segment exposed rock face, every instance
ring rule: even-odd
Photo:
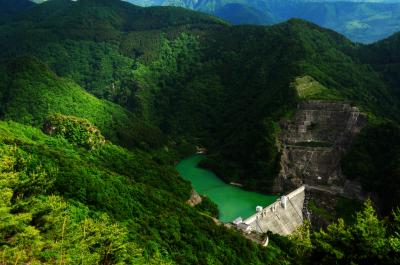
[[[189,203],[189,205],[194,207],[195,206],[201,203],[202,201],[202,199],[200,195],[194,190],[192,190],[192,193],[190,198],[187,202],[188,205]]]
[[[281,161],[281,172],[275,183],[274,188],[274,192],[281,192],[294,189],[303,185],[324,185],[345,186],[345,179],[342,174],[340,163],[343,153],[348,149],[354,138],[367,123],[367,118],[357,108],[350,105],[350,103],[313,100],[302,102],[298,105],[298,109],[293,119],[289,121],[285,121],[281,122],[282,132],[279,139],[282,154]]]

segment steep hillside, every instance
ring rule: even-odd
[[[65,0],[55,0],[37,6],[0,28],[0,33],[4,38],[0,45],[0,58],[13,58],[21,54],[32,54],[48,64],[59,75],[72,78],[89,91],[98,96],[104,97],[108,96],[121,86],[121,82],[129,77],[135,64],[135,58],[142,53],[142,45],[136,41],[131,48],[123,52],[120,49],[119,44],[126,46],[138,36],[125,34],[131,32],[138,32],[139,36],[146,34],[141,38],[151,38],[150,50],[158,47],[161,32],[175,32],[188,26],[193,29],[220,24],[223,22],[210,16],[178,8],[156,8],[143,9],[118,0],[103,1],[99,0],[87,0],[76,2]]]
[[[0,27],[0,34],[6,41],[0,44],[0,58],[6,59],[21,54],[31,54],[48,64],[59,76],[71,78],[96,96],[111,100],[130,110],[138,120],[153,124],[169,137],[174,146],[178,148],[186,144],[202,145],[209,150],[209,160],[205,163],[224,179],[243,183],[248,188],[269,191],[279,170],[279,153],[275,143],[279,120],[293,111],[299,98],[292,84],[298,77],[310,76],[325,87],[324,94],[336,95],[334,98],[351,100],[363,110],[377,116],[398,119],[398,101],[391,97],[390,88],[369,66],[358,63],[352,52],[358,47],[339,34],[300,20],[295,20],[269,27],[253,26],[231,26],[209,16],[177,8],[140,8],[120,1],[86,0],[75,2],[63,0],[54,0],[36,7],[14,21]],[[138,136],[148,138],[140,145],[161,147],[162,143],[153,144],[160,134],[153,130],[135,130]],[[134,136],[129,138],[141,142]]]
[[[151,155],[138,150],[131,152],[107,143],[96,149],[91,151],[71,145],[64,138],[47,136],[37,129],[12,122],[0,121],[0,157],[1,165],[0,208],[2,213],[0,217],[0,252],[3,264],[28,263],[53,264],[61,262],[67,264],[95,264],[104,262],[108,264],[239,264],[247,263],[258,264],[272,263],[276,264],[280,263],[278,256],[285,255],[277,248],[272,246],[266,251],[240,236],[237,232],[216,225],[213,220],[184,203],[190,194],[190,185],[179,178],[176,172],[171,167],[157,163]]]
[[[389,89],[378,75],[365,66],[359,65],[346,53],[346,49],[351,49],[352,45],[340,36],[333,33],[322,30],[315,26],[301,21],[291,21],[291,22],[269,28],[265,31],[261,28],[240,27],[232,31],[230,37],[221,37],[221,43],[223,38],[235,40],[233,45],[226,42],[223,49],[228,51],[221,61],[227,63],[217,69],[224,69],[220,76],[223,82],[229,87],[227,99],[224,103],[220,122],[216,122],[219,126],[209,143],[216,143],[217,157],[207,165],[224,177],[229,176],[230,181],[244,182],[248,186],[258,189],[270,187],[271,176],[275,175],[277,154],[274,137],[278,128],[276,124],[280,119],[288,113],[297,98],[291,84],[297,76],[309,75],[315,78],[328,89],[320,98],[325,98],[324,95],[333,94],[339,99],[349,99],[361,106],[363,110],[381,116],[396,118],[397,101],[391,98]],[[254,49],[260,43],[264,44],[262,50]],[[248,35],[250,31],[253,39],[249,40]],[[226,163],[220,163],[221,160],[230,161]]]
[[[357,57],[361,58],[362,62],[369,64],[378,72],[383,75],[385,79],[390,85],[394,90],[395,94],[399,99],[400,95],[400,33],[398,33],[388,38],[370,45],[362,46],[357,49]]]
[[[187,202],[193,192],[190,184],[181,178],[173,167],[182,156],[192,154],[197,147],[204,147],[209,154],[203,166],[209,167],[225,180],[243,184],[244,188],[270,192],[280,171],[281,153],[277,145],[286,121],[289,144],[299,144],[303,153],[311,145],[328,149],[327,144],[347,143],[365,122],[354,105],[374,122],[363,130],[342,162],[344,172],[351,179],[360,181],[367,191],[376,192],[388,205],[389,212],[398,201],[399,113],[399,98],[392,96],[397,87],[389,75],[384,75],[376,63],[364,56],[374,54],[369,46],[355,44],[339,34],[305,21],[296,19],[273,26],[233,26],[208,15],[173,7],[140,8],[118,0],[52,0],[27,10],[0,26],[0,198],[0,262],[7,264],[250,264],[387,264],[400,262],[399,241],[399,211],[393,211],[391,218],[379,219],[368,200],[363,211],[355,214],[345,207],[349,218],[335,222],[327,229],[312,232],[306,224],[289,238],[269,234],[269,246],[264,248],[246,239],[236,231],[218,223],[209,213],[217,214],[216,207],[209,199],[193,208]],[[289,161],[286,172],[292,172],[303,166]],[[314,205],[313,210],[324,216],[328,210]],[[328,184],[331,176],[327,173],[319,177]],[[308,123],[314,131],[303,130]],[[323,126],[316,129],[313,119]],[[302,141],[291,141],[290,135]],[[303,106],[296,115],[296,106]]]
[[[22,57],[0,66],[1,71],[0,78],[1,82],[0,89],[0,117],[3,119],[16,121],[38,127],[42,127],[45,120],[51,115],[56,114],[72,115],[88,119],[101,129],[104,133],[107,139],[124,146],[130,147],[137,146],[144,147],[159,148],[163,143],[164,138],[159,129],[143,121],[137,119],[135,115],[120,106],[105,100],[99,99],[88,93],[71,80],[59,77],[48,69],[48,67],[36,59],[28,57]]]
[[[89,119],[100,128],[108,135],[113,134],[120,129],[132,119],[132,115],[119,106],[96,98],[85,91],[72,81],[58,77],[48,69],[45,65],[34,59],[28,58],[21,58],[7,64],[2,72],[1,87],[1,108],[2,118],[32,125],[41,126],[49,114],[60,113],[68,115],[73,115]]]

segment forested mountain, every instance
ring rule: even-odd
[[[20,12],[21,12],[35,5],[34,4],[34,3],[28,0],[15,0],[11,1],[7,0],[1,0],[0,3],[0,23],[1,23],[7,20]]]
[[[263,189],[267,190],[277,171],[278,154],[273,136],[277,127],[276,122],[295,106],[297,95],[290,85],[297,76],[310,75],[334,92],[336,97],[354,100],[367,111],[397,119],[398,108],[397,101],[390,96],[390,87],[370,68],[357,62],[351,55],[357,47],[340,35],[300,20],[294,20],[268,28],[249,26],[233,27],[209,16],[177,8],[140,8],[118,1],[76,1],[58,0],[35,7],[11,23],[0,28],[0,36],[8,36],[0,45],[0,55],[5,61],[21,54],[35,56],[47,64],[58,75],[70,78],[96,96],[113,101],[160,128],[163,132],[179,141],[194,141],[207,147],[211,153],[209,166],[218,165],[215,169],[220,176],[242,181],[250,188],[260,187],[260,182],[264,182]]]
[[[179,6],[213,14],[214,14],[235,24],[273,24],[285,21],[292,18],[301,18],[312,22],[324,27],[332,29],[343,34],[354,41],[368,43],[387,37],[400,29],[400,3],[397,1],[325,1],[321,0],[317,1],[299,0],[269,0],[255,1],[237,0],[233,1],[229,0],[221,1],[208,0],[204,1],[164,1],[158,0],[154,1],[130,0],[128,1],[138,5],[147,6],[157,5],[168,6]]]
[[[185,203],[191,192],[191,186],[179,177],[173,168],[174,163],[183,156],[192,153],[196,145],[204,146],[210,154],[205,164],[227,181],[240,181],[246,188],[268,191],[279,170],[279,151],[275,143],[280,121],[291,116],[300,98],[292,84],[297,77],[310,76],[325,87],[311,98],[350,101],[369,115],[374,124],[359,137],[344,165],[350,178],[361,178],[366,188],[381,194],[387,175],[398,177],[397,157],[385,171],[380,167],[389,156],[377,154],[376,149],[391,148],[390,154],[398,154],[400,100],[396,76],[398,60],[398,35],[370,46],[355,44],[339,34],[305,21],[296,19],[272,26],[234,26],[209,15],[174,7],[141,8],[118,0],[52,0],[25,10],[11,20],[0,25],[0,171],[0,223],[0,257],[6,257],[7,263],[128,264],[283,264],[294,262],[335,264],[337,258],[348,263],[361,263],[370,260],[389,263],[388,257],[398,261],[398,212],[393,213],[391,222],[379,220],[370,204],[357,215],[353,224],[335,223],[330,230],[299,235],[289,239],[271,235],[270,245],[265,249],[244,238],[238,233],[214,222],[207,207],[216,207],[211,203],[192,208]],[[398,187],[393,184],[390,194],[397,198]],[[365,164],[371,166],[377,174],[371,175]],[[334,235],[339,231],[347,233],[342,238]],[[383,144],[385,139],[391,139],[391,145]],[[350,248],[357,243],[362,249]],[[375,142],[363,141],[373,137]]]

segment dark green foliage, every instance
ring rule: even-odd
[[[216,225],[212,219],[203,215],[185,203],[190,194],[191,186],[182,180],[171,166],[161,165],[153,161],[151,154],[138,151],[129,152],[121,148],[107,143],[90,152],[84,149],[70,144],[62,138],[47,136],[38,129],[13,123],[0,122],[0,189],[1,197],[0,253],[13,265],[18,258],[23,262],[59,263],[62,258],[66,264],[92,264],[107,258],[107,264],[167,264],[175,262],[179,264],[241,264],[245,263],[262,264],[279,263],[277,258],[281,250],[274,248],[268,251],[242,238],[238,233]]]
[[[165,144],[165,138],[159,129],[145,121],[136,119],[134,114],[128,111],[120,106],[107,101],[99,99],[88,93],[71,80],[57,76],[42,63],[36,59],[29,57],[23,57],[11,61],[4,65],[0,65],[0,103],[0,114],[3,119],[9,119],[41,127],[48,116],[58,113],[65,115],[70,115],[87,119],[104,132],[105,136],[110,140],[130,148],[138,147],[147,148],[159,148]]]
[[[359,47],[356,54],[362,61],[364,63],[370,64],[373,68],[383,76],[392,89],[392,93],[397,99],[400,99],[400,33],[398,33],[386,39],[373,44]]]
[[[207,197],[202,197],[202,202],[194,207],[199,210],[199,211],[215,218],[218,218],[219,214],[218,206],[212,201]]]
[[[292,84],[296,78],[307,76],[321,84],[322,91],[351,101],[376,116],[399,120],[399,100],[392,97],[393,85],[368,65],[362,64],[361,48],[337,34],[301,20],[294,20],[271,27],[245,26],[231,26],[207,15],[176,8],[139,8],[118,0],[53,0],[24,12],[11,22],[0,25],[0,113],[2,118],[40,127],[48,116],[57,113],[78,117],[72,119],[59,116],[56,120],[68,125],[66,138],[46,136],[37,129],[12,122],[0,122],[0,140],[4,149],[14,150],[5,161],[22,158],[28,162],[21,164],[22,174],[8,182],[0,197],[4,199],[2,210],[16,228],[6,227],[1,239],[0,252],[7,247],[14,263],[19,252],[26,262],[56,263],[68,258],[71,264],[122,263],[174,262],[178,264],[277,264],[295,261],[287,256],[272,239],[267,250],[257,246],[234,231],[217,225],[207,215],[217,215],[216,207],[207,199],[195,209],[185,204],[191,192],[190,184],[182,180],[172,166],[180,156],[193,152],[195,145],[206,147],[210,155],[205,164],[228,181],[237,181],[249,188],[268,191],[279,170],[279,153],[276,141],[279,130],[278,121],[291,114],[300,98]],[[359,244],[361,251],[342,249],[342,243],[329,234],[336,235],[337,229],[332,228],[315,240],[321,250],[315,255],[322,261],[330,262],[337,253],[350,253],[356,262],[368,257],[381,261],[375,254],[363,257],[368,241],[344,238],[346,244]],[[108,139],[128,147],[129,151],[108,142],[89,151],[79,145],[87,146],[86,123],[85,118],[101,130]],[[396,244],[395,238],[384,230],[381,221],[374,222],[371,214],[360,216],[359,225],[371,219],[362,229],[376,225],[373,235],[380,239],[388,238]],[[289,255],[310,254],[306,243],[299,248],[290,248]],[[342,227],[347,234],[364,236],[356,227]],[[371,154],[386,147],[380,141],[371,145]],[[91,225],[93,238],[82,237],[88,221]],[[18,168],[10,167],[3,175],[14,178]],[[375,249],[389,255],[396,252],[387,247],[384,239],[384,247]],[[67,228],[62,245],[59,234],[65,223]],[[102,98],[98,99],[83,91],[80,86]],[[23,241],[21,235],[27,234],[31,241]],[[76,253],[87,255],[84,263]],[[52,204],[62,205],[58,208],[51,208]],[[121,106],[105,101],[110,99]],[[97,131],[96,137],[103,141]]]
[[[119,106],[96,98],[86,92],[70,80],[59,77],[52,72],[43,64],[35,59],[25,57],[13,61],[7,64],[0,86],[1,96],[1,111],[4,115],[3,118],[17,121],[38,126],[42,126],[46,118],[50,115],[57,113],[75,116],[88,119],[105,132],[107,136],[114,140],[116,139],[116,131],[122,130],[126,125],[131,123],[133,115]]]
[[[400,239],[399,235],[390,231],[386,222],[378,218],[370,201],[366,201],[364,211],[357,213],[355,224],[347,225],[341,218],[337,222],[328,226],[327,230],[314,233],[312,241],[315,247],[313,252],[312,261],[316,264],[337,264],[337,262],[345,264],[395,264],[399,262],[400,252],[398,245]]]
[[[400,235],[397,230],[400,228],[398,220],[400,212],[398,210],[392,213],[391,219],[380,219],[377,215],[370,201],[369,200],[364,203],[364,208],[355,214],[354,221],[348,223],[340,218],[325,229],[317,231],[310,231],[309,224],[306,223],[294,233],[288,237],[282,237],[277,235],[269,234],[270,239],[279,247],[286,250],[287,256],[285,260],[294,264],[398,264],[400,260]]]
[[[49,165],[47,160],[46,166],[41,164],[37,156],[26,152],[16,146],[0,144],[0,175],[1,179],[0,186],[0,251],[2,264],[14,264],[25,263],[48,264],[62,263],[69,264],[91,264],[103,262],[114,264],[120,263],[127,264],[141,264],[149,262],[153,264],[165,264],[156,256],[151,257],[151,261],[144,258],[142,249],[136,244],[129,240],[127,228],[110,219],[109,215],[99,212],[95,213],[82,204],[72,201],[66,201],[61,197],[47,194],[53,183],[58,173],[55,164]]]
[[[129,148],[140,147],[147,150],[163,147],[168,139],[165,134],[178,146],[185,142],[192,146],[201,145],[207,148],[210,154],[207,165],[227,181],[239,181],[249,188],[268,191],[279,169],[279,155],[276,145],[277,124],[282,117],[293,111],[299,98],[292,84],[296,78],[308,76],[320,84],[325,94],[331,94],[354,102],[366,111],[376,115],[398,119],[398,101],[390,96],[391,89],[371,67],[360,64],[354,52],[358,47],[336,33],[322,29],[315,25],[299,20],[294,20],[271,27],[244,26],[232,27],[206,15],[174,8],[139,8],[120,1],[102,1],[86,0],[75,2],[60,0],[54,0],[30,10],[11,24],[0,27],[0,36],[6,36],[4,43],[0,43],[0,58],[7,58],[23,53],[35,55],[48,64],[57,74],[71,78],[96,95],[113,101],[129,109],[134,114],[109,107],[94,117],[99,107],[91,104],[96,110],[86,107],[82,111],[57,106],[68,106],[53,99],[62,97],[42,97],[46,103],[39,102],[31,93],[32,89],[17,90],[21,93],[19,100],[9,100],[8,96],[15,86],[6,71],[6,83],[0,85],[0,96],[10,102],[0,109],[3,116],[25,122],[40,122],[52,112],[86,118],[102,130],[106,137]],[[25,84],[33,82],[30,73],[29,78],[16,76],[23,83],[17,87],[33,87]],[[58,87],[55,83],[56,78],[43,77],[39,70],[35,75],[41,81],[51,79],[51,86]],[[23,101],[33,97],[36,107],[24,107]],[[63,89],[59,89],[64,94],[71,93]],[[14,72],[23,71],[17,67]]]
[[[55,114],[48,117],[45,122],[43,126],[43,131],[48,134],[52,136],[59,136],[64,138],[71,143],[80,146],[93,150],[101,145],[105,144],[105,139],[102,135],[99,129],[89,122],[88,120],[71,116],[67,116],[59,114]]]
[[[388,213],[400,204],[400,170],[399,166],[400,156],[400,129],[398,125],[390,122],[379,124],[371,125],[362,130],[361,134],[357,138],[351,149],[343,159],[343,170],[346,176],[351,179],[355,179],[361,181],[364,189],[368,191],[376,192],[382,200],[381,207],[385,213]]]

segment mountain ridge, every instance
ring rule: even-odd
[[[400,132],[399,127],[400,99],[395,77],[398,49],[397,34],[385,41],[370,45],[354,43],[342,35],[301,19],[292,19],[272,26],[250,25],[231,25],[209,15],[172,7],[141,8],[120,1],[94,0],[53,0],[25,11],[0,26],[0,89],[0,145],[1,175],[5,177],[0,188],[0,210],[6,215],[1,215],[0,240],[0,253],[13,264],[17,261],[44,263],[171,264],[306,264],[367,263],[390,263],[398,257],[398,251],[390,242],[398,239],[398,225],[390,219],[379,220],[370,202],[365,203],[364,211],[354,214],[351,201],[340,198],[323,201],[324,196],[313,196],[308,205],[313,217],[322,216],[333,224],[327,229],[315,232],[304,226],[289,239],[268,233],[269,245],[263,248],[246,239],[237,231],[215,223],[217,207],[204,197],[203,203],[193,208],[185,203],[192,192],[191,185],[179,176],[174,167],[179,160],[196,152],[196,147],[207,149],[208,155],[202,166],[211,169],[225,181],[243,184],[244,188],[268,193],[279,173],[281,153],[276,143],[285,123],[293,118],[299,103],[309,100],[336,102],[351,110],[356,105],[369,119],[369,124],[357,137],[340,163],[347,178],[360,184],[367,191],[377,195],[386,208],[382,211],[385,216],[398,205]],[[327,145],[323,142],[308,142],[305,137],[299,144],[303,148]],[[309,124],[316,134],[323,134],[327,127]],[[104,142],[97,125],[109,141]],[[334,128],[329,127],[329,135],[336,135]],[[346,222],[333,220],[344,215]],[[349,236],[344,239],[336,236],[344,233]],[[100,144],[91,145],[99,137]],[[393,219],[400,214],[394,210]]]
[[[131,2],[138,5],[149,6],[155,5],[160,6],[179,6],[213,14],[226,19],[232,23],[273,24],[278,23],[293,18],[300,18],[309,20],[323,27],[329,28],[342,33],[354,41],[369,43],[382,39],[400,30],[400,19],[398,15],[400,8],[400,3],[396,2],[384,2],[344,1],[310,1],[296,0],[286,1],[281,0],[252,2],[250,1],[199,1],[196,3],[191,2],[167,1],[146,1],[136,0]],[[236,8],[229,8],[233,3]],[[248,9],[252,9],[251,13]]]

